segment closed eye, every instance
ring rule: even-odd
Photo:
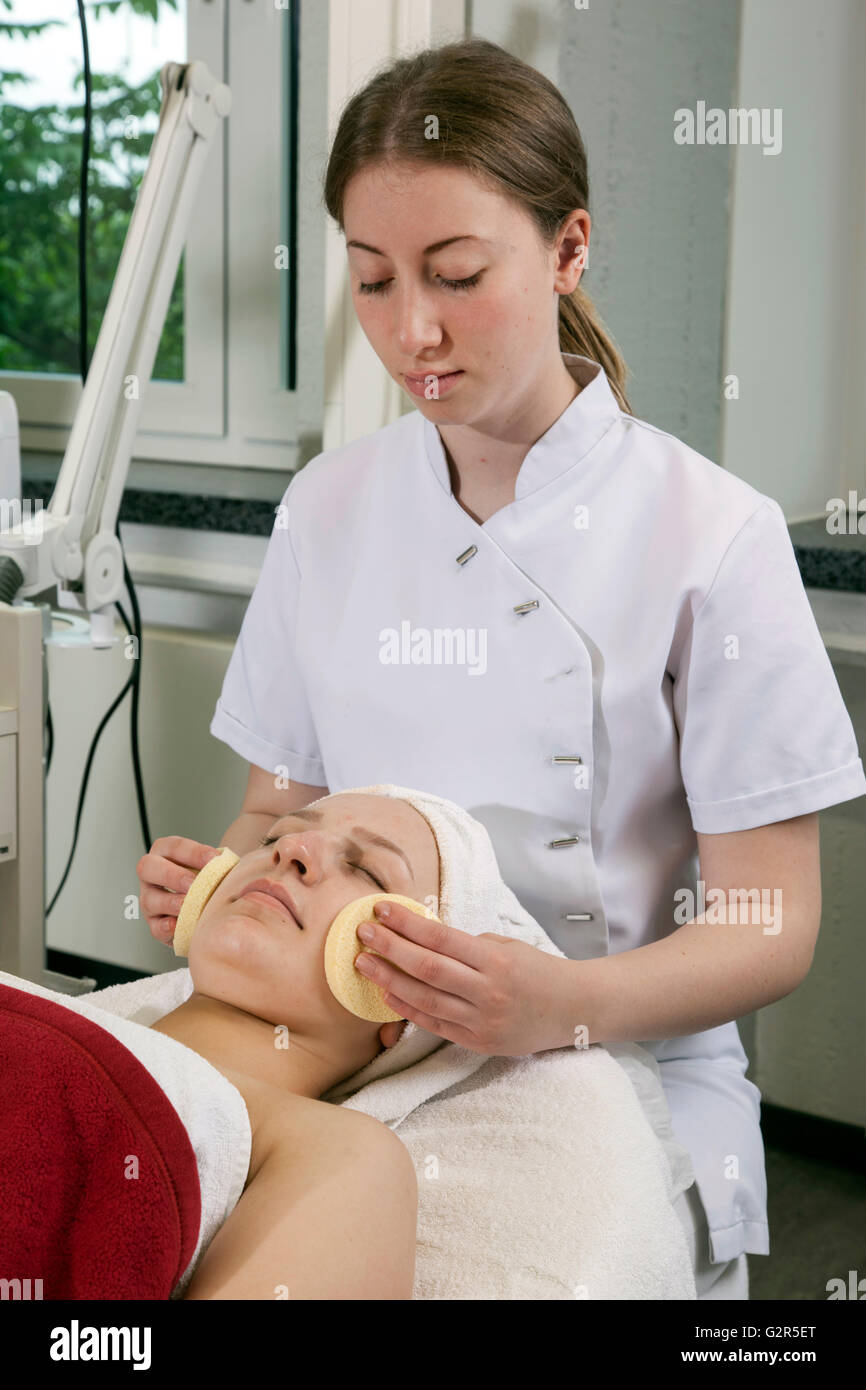
[[[388,891],[385,886],[370,870],[365,868],[361,865],[353,865],[349,866],[358,869],[359,871],[368,875],[375,884],[384,891]]]
[[[456,291],[463,291],[472,290],[479,282],[483,272],[479,272],[474,275],[461,280],[451,280],[440,277],[438,282],[447,288]],[[378,282],[359,282],[358,288],[361,293],[368,294],[384,294],[391,282],[387,280]]]
[[[368,875],[375,884],[384,891],[388,891],[386,885],[379,879],[368,869],[362,865],[358,864],[350,864],[349,867]],[[261,838],[260,844],[263,848],[273,843],[280,837],[274,836]]]

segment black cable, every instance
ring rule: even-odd
[[[77,0],[83,55],[83,70],[85,94],[84,109],[84,123],[79,197],[80,207],[78,231],[79,324],[79,355],[82,380],[86,381],[89,359],[87,336],[88,328],[87,309],[87,228],[88,192],[92,113],[92,85],[87,28],[83,0]]]
[[[80,824],[92,762],[102,733],[116,709],[131,686],[134,688],[136,672],[134,667],[127,681],[104,716],[91,742],[82,778],[72,842],[62,878],[46,910],[46,916],[50,913],[66,881],[73,861],[78,838]],[[116,605],[128,634],[132,631],[128,618],[121,604],[117,601]],[[51,733],[51,742],[48,757],[49,766],[53,741],[53,727],[49,708],[48,717],[48,726]]]
[[[298,315],[297,311],[298,271],[297,261],[298,189],[297,171],[299,167],[298,143],[299,139],[299,88],[300,18],[301,0],[294,0],[291,6],[289,18],[289,92],[290,102],[288,114],[288,158],[287,167],[293,172],[288,181],[288,218],[287,241],[292,250],[289,287],[288,347],[289,389],[293,391],[297,389],[297,347],[296,336]]]
[[[116,600],[116,606],[126,629],[127,633],[131,635],[133,630],[131,626],[128,618],[120,602]]]
[[[91,767],[97,746],[102,733],[116,709],[134,682],[135,676],[134,670],[100,722],[90,746],[82,779],[76,815],[72,844],[63,875],[46,911],[46,916],[50,913],[65,883],[71,867],[77,842],[80,824]]]
[[[141,768],[139,741],[139,710],[141,675],[142,637],[142,624],[136,590],[121,547],[121,552],[125,581],[129,596],[133,617],[136,652],[134,658],[132,695],[130,721],[130,732],[134,773],[139,816],[144,841],[145,853],[149,851],[152,842],[146,808],[145,794]],[[120,541],[120,528],[118,519],[115,530]]]
[[[46,725],[46,731],[47,747],[45,755],[46,761],[45,773],[46,777],[50,769],[54,743],[53,726],[53,722],[49,703],[47,710]]]
[[[102,719],[92,739],[82,777],[72,842],[62,878],[46,910],[46,916],[50,913],[66,881],[74,858],[91,766],[101,734],[128,691],[132,689],[130,732],[134,775],[139,816],[146,851],[150,849],[151,842],[141,767],[139,741],[139,708],[141,673],[142,625],[136,590],[123,551],[118,518],[114,528],[120,545],[125,582],[133,615],[133,629],[120,601],[114,602],[128,634],[135,637],[134,665],[128,679]],[[85,92],[78,235],[79,305],[79,352],[82,383],[86,382],[90,364],[88,343],[87,246],[88,190],[92,116],[92,86],[87,29],[83,0],[77,0],[83,55],[83,71]],[[50,766],[54,740],[50,702],[47,707],[46,729],[48,738],[46,774]]]

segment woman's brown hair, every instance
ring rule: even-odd
[[[590,211],[587,160],[582,138],[568,105],[556,87],[540,72],[489,40],[473,37],[403,56],[374,75],[345,105],[332,145],[324,180],[324,203],[342,231],[344,192],[351,178],[369,165],[401,161],[451,164],[470,171],[490,187],[519,203],[534,221],[544,244],[551,248],[566,216],[578,207]],[[580,284],[572,294],[559,296],[559,345],[562,352],[580,354],[600,364],[623,411],[632,414],[625,392],[626,364]],[[438,118],[438,139],[427,138],[431,116]]]

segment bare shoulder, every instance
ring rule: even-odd
[[[248,1080],[244,1088],[254,1134],[254,1157],[242,1197],[214,1239],[186,1294],[187,1298],[271,1299],[286,1289],[293,1299],[412,1299],[417,1219],[417,1179],[411,1155],[397,1135],[372,1117],[306,1097],[293,1096]]]
[[[328,1166],[350,1163],[355,1165],[367,1156],[394,1169],[413,1167],[410,1156],[402,1142],[388,1127],[374,1117],[316,1099],[288,1093],[268,1083],[225,1068],[223,1072],[242,1094],[250,1120],[252,1143],[248,1182],[255,1176],[266,1158]]]
[[[276,1238],[282,1241],[279,1268],[287,1271],[285,1282],[296,1291],[293,1296],[308,1299],[366,1300],[411,1299],[414,1283],[418,1190],[413,1158],[398,1136],[372,1116],[308,1099],[301,1106],[286,1108],[280,1135],[250,1188],[271,1210],[285,1213]]]
[[[317,1154],[318,1159],[338,1166],[347,1163],[356,1165],[367,1156],[382,1165],[413,1167],[410,1155],[401,1140],[382,1122],[361,1112],[311,1098],[290,1095],[282,1097],[282,1103],[272,1114],[272,1135],[276,1148],[287,1157],[297,1156],[302,1149],[307,1155]]]

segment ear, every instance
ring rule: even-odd
[[[559,254],[554,283],[555,292],[562,294],[570,294],[576,289],[583,271],[588,263],[589,238],[591,222],[588,212],[582,210],[575,210],[573,215],[566,219],[561,229],[561,237],[558,248]]]
[[[397,1022],[388,1022],[382,1025],[379,1031],[379,1037],[383,1047],[387,1049],[395,1045],[399,1040],[404,1030],[406,1021],[401,1020]]]

